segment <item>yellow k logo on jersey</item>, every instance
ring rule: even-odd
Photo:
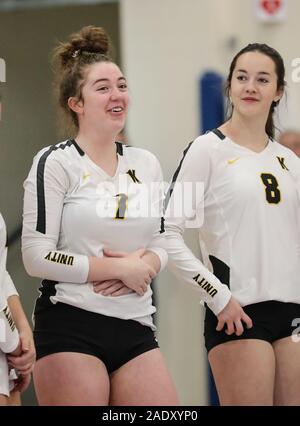
[[[228,165],[229,164],[234,164],[238,159],[239,161],[239,157],[238,157],[236,158],[235,158],[227,160]]]
[[[133,169],[131,169],[127,171],[126,174],[128,174],[130,176],[134,183],[141,183],[139,179],[137,178],[135,174],[135,170]]]
[[[284,163],[285,158],[283,157],[278,157],[277,155],[276,159],[277,158],[280,164],[283,169],[289,171],[289,170]]]

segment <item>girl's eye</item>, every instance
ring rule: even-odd
[[[268,80],[264,78],[259,78],[258,81],[262,83],[268,83]]]
[[[96,90],[99,91],[104,91],[108,90],[108,87],[107,86],[104,86],[100,87]]]
[[[127,88],[127,84],[125,83],[123,83],[118,87],[122,90],[126,90]]]
[[[239,75],[238,77],[237,75],[237,79],[240,81],[245,81],[246,80],[246,76],[243,75]]]

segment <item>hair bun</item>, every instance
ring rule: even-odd
[[[60,46],[56,50],[56,54],[55,56],[59,58],[59,61],[62,67],[68,66],[68,64],[72,64],[75,58],[84,52],[89,53],[101,54],[110,57],[110,41],[108,36],[105,31],[102,27],[90,26],[85,26],[78,32],[71,34],[68,41],[64,43],[60,43]]]
[[[110,44],[109,39],[105,31],[102,27],[87,26],[82,28],[79,32],[71,35],[70,38],[70,43],[73,47],[73,51],[80,50],[81,52],[98,53],[105,55],[107,55],[109,51]]]

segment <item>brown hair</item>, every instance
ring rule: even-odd
[[[229,73],[227,78],[225,91],[228,99],[229,99],[229,94],[232,76],[238,59],[242,54],[249,52],[254,52],[256,51],[265,55],[272,59],[275,65],[275,69],[277,77],[277,90],[283,90],[286,84],[285,79],[285,68],[283,60],[280,54],[273,48],[265,44],[253,43],[249,44],[237,53],[233,59],[230,66]],[[273,115],[275,108],[279,103],[279,101],[275,102],[273,101],[271,105],[266,124],[265,126],[265,130],[268,136],[273,140],[275,132],[275,127],[273,119]],[[232,110],[231,113],[228,118],[231,118],[232,114]]]
[[[86,67],[95,63],[102,62],[111,62],[111,44],[108,36],[103,28],[94,26],[85,26],[79,31],[70,35],[68,42],[60,43],[54,50],[53,55],[53,59],[55,75],[55,83],[59,105],[63,111],[68,124],[67,126],[69,131],[73,132],[78,130],[78,119],[76,113],[69,108],[68,103],[68,99],[72,96],[82,101],[82,88],[84,83]]]

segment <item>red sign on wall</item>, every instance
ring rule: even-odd
[[[286,20],[286,0],[256,0],[256,12],[258,19],[267,22],[278,22]]]
[[[266,14],[272,15],[276,14],[280,9],[282,4],[281,0],[261,0],[261,5]]]

